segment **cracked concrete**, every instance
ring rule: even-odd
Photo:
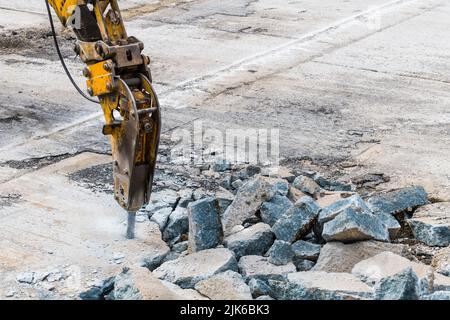
[[[280,128],[280,148],[284,163],[292,165],[307,162],[338,170],[341,178],[355,177],[368,173],[384,173],[392,179],[378,187],[387,188],[417,184],[424,185],[434,199],[450,200],[449,128],[450,82],[448,17],[450,4],[443,0],[341,0],[307,1],[241,0],[224,1],[214,0],[156,1],[122,1],[129,34],[139,37],[146,45],[145,53],[152,57],[152,72],[163,109],[163,147],[170,147],[171,134],[178,129],[192,130],[192,121],[201,120],[206,128]],[[70,85],[54,53],[42,1],[15,2],[0,0],[0,135],[0,219],[5,222],[0,227],[0,282],[15,286],[14,276],[17,272],[42,268],[45,260],[50,259],[53,264],[72,264],[82,259],[83,287],[93,278],[112,274],[118,268],[107,261],[116,251],[141,250],[144,239],[121,244],[123,214],[103,187],[84,185],[67,177],[69,169],[87,170],[108,164],[109,143],[101,134],[102,116],[98,106],[82,99]],[[72,43],[70,33],[62,31],[60,40],[69,68],[77,81],[83,88],[82,66],[71,51]],[[76,294],[57,287],[56,292],[66,297]],[[157,180],[160,185],[168,176],[161,170]],[[37,292],[23,292],[24,297],[37,298]],[[95,227],[89,222],[92,215],[97,220]],[[157,245],[157,232],[151,232]],[[7,294],[0,289],[0,298]]]

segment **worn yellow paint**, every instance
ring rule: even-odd
[[[56,13],[59,18],[64,25],[66,25],[67,20],[71,17],[77,5],[86,3],[82,0],[48,0],[50,5],[52,6]]]
[[[108,94],[114,92],[114,78],[112,70],[113,66],[113,62],[110,60],[106,60],[108,61],[103,61],[87,66],[88,73],[87,86],[92,96],[98,96]]]

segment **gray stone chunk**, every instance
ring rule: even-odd
[[[268,296],[272,295],[272,291],[271,288],[266,281],[260,279],[252,278],[248,283],[248,285],[251,291],[253,297],[256,298],[262,296]]]
[[[151,271],[159,267],[166,257],[170,252],[169,248],[167,246],[166,250],[159,252],[154,252],[150,254],[145,255],[141,258],[140,265],[141,266],[146,268],[150,270]]]
[[[224,213],[222,217],[222,221],[225,234],[228,235],[234,226],[243,224],[247,220],[254,218],[256,213],[264,202],[269,201],[275,194],[273,186],[279,179],[274,179],[258,176],[256,176],[245,183],[239,190],[236,195],[234,200]]]
[[[235,189],[240,189],[244,184],[244,182],[240,179],[238,179],[234,181],[231,184],[232,188]]]
[[[419,296],[419,289],[418,278],[410,266],[402,271],[392,276],[385,278],[381,279],[374,287],[376,300],[418,300]]]
[[[434,255],[432,262],[432,265],[436,267],[436,271],[445,276],[446,276],[450,277],[450,247],[446,247],[441,249]]]
[[[163,240],[169,243],[173,243],[179,240],[183,234],[187,234],[189,230],[189,226],[188,213],[187,209],[182,207],[178,207],[169,215],[168,222],[162,234]]]
[[[193,199],[196,201],[212,196],[209,192],[202,188],[197,188],[193,193]]]
[[[358,276],[365,281],[375,283],[381,279],[391,277],[409,267],[411,267],[419,279],[420,281],[420,291],[421,295],[430,293],[433,291],[445,291],[450,290],[450,278],[434,272],[432,267],[421,263],[417,263],[389,252],[384,252],[360,262],[353,267],[352,273]]]
[[[139,267],[132,267],[130,268],[126,268],[118,275],[115,278],[113,295],[115,300],[174,300],[180,298],[165,287],[162,282],[153,276],[149,270]]]
[[[209,197],[189,204],[188,208],[189,224],[189,251],[194,252],[214,248],[222,242],[223,234],[220,218],[217,207],[217,203],[215,198]]]
[[[396,239],[398,234],[401,229],[401,225],[393,215],[382,212],[379,213],[375,215],[383,222],[383,224],[387,227],[389,234],[389,238],[392,240]]]
[[[227,174],[219,181],[219,185],[224,188],[228,190],[232,189],[232,179],[231,174]]]
[[[322,246],[318,244],[315,244],[301,240],[296,242],[292,245],[292,247],[293,251],[296,258],[305,259],[313,261],[317,261],[318,257],[319,257]]]
[[[332,191],[348,192],[353,190],[353,188],[351,184],[344,183],[337,181],[333,180],[329,180],[318,174],[315,174],[313,178],[315,182],[319,184],[319,186],[327,190]]]
[[[299,200],[289,209],[284,213],[274,225],[272,229],[275,234],[277,239],[292,243],[308,234],[311,230],[314,223],[319,213],[320,208],[312,198],[308,197],[304,197]]]
[[[367,202],[372,211],[376,213],[379,212],[383,212],[389,214],[394,214],[402,212],[406,210],[415,208],[429,203],[427,198],[428,196],[426,192],[421,186],[416,186],[389,192],[371,197]]]
[[[432,294],[423,296],[421,299],[424,300],[442,300],[446,301],[450,300],[450,291],[437,291],[433,293]]]
[[[361,197],[357,194],[352,196],[338,201],[326,207],[320,212],[318,220],[319,224],[323,225],[325,223],[332,220],[344,211],[345,209],[350,208],[359,213],[372,213],[368,206]]]
[[[261,173],[261,168],[257,166],[253,165],[250,165],[239,171],[238,175],[240,179],[245,180],[250,178],[256,175]]]
[[[262,296],[260,296],[255,299],[256,300],[265,301],[272,300],[276,300],[270,296],[266,295]]]
[[[363,282],[351,274],[345,273],[330,273],[309,271],[307,272],[298,272],[287,275],[287,281],[279,281],[273,280],[269,281],[277,299],[288,300],[333,300],[366,299],[372,297],[373,290]]]
[[[254,278],[262,280],[274,279],[278,279],[289,273],[296,272],[296,269],[293,263],[289,263],[283,266],[277,266],[269,262],[267,258],[259,256],[251,255],[242,257],[239,261],[239,270],[244,277],[248,280]]]
[[[169,207],[173,209],[175,206],[179,198],[178,193],[175,191],[170,189],[166,189],[164,190],[152,193],[150,203],[146,206],[146,210],[149,214],[150,216],[156,211],[163,208]]]
[[[219,188],[219,189],[216,193],[216,197],[218,205],[219,214],[222,215],[231,204],[232,203],[234,199],[234,195],[229,191],[223,188]]]
[[[363,213],[359,213],[350,208],[347,208],[332,221],[325,223],[323,230],[322,236],[327,242],[334,241],[339,241],[345,243],[375,239],[381,241],[389,241],[389,233],[387,228],[377,216],[373,214]]]
[[[436,246],[445,247],[450,245],[450,203],[437,203],[420,207],[414,214],[413,218],[408,220],[408,223],[412,231],[415,238],[429,246]]]
[[[249,286],[245,282],[240,274],[236,272],[230,270],[213,276],[205,280],[199,282],[195,285],[195,289],[201,294],[213,300],[252,300],[251,292]]]
[[[20,283],[32,284],[34,280],[35,274],[34,272],[25,272],[18,274],[16,277],[16,281]]]
[[[282,265],[286,265],[287,263],[291,262],[294,256],[294,251],[293,251],[290,243],[280,240],[275,240],[274,244],[273,245],[268,252],[268,258],[269,262],[278,266]]]
[[[172,208],[170,207],[164,207],[166,208],[162,208],[154,212],[155,213],[151,216],[150,221],[152,221],[158,224],[160,230],[163,231],[172,212]]]
[[[303,192],[308,194],[313,195],[317,193],[321,190],[320,186],[312,179],[306,176],[299,176],[293,181],[293,186],[297,189]]]
[[[184,289],[170,282],[164,280],[160,280],[162,284],[166,287],[172,292],[182,298],[180,299],[183,300],[209,300],[208,298],[200,294],[200,293],[193,289]]]
[[[294,204],[286,196],[280,195],[276,195],[269,201],[263,203],[260,209],[261,217],[262,221],[272,226],[276,223],[281,216]]]
[[[177,207],[187,208],[188,204],[192,201],[193,201],[193,190],[191,189],[183,189],[179,191],[178,194],[180,198],[178,202]]]
[[[164,258],[162,262],[158,266],[165,262],[178,259],[180,257],[181,253],[176,252],[172,251],[168,253]],[[153,270],[155,269],[154,267]]]
[[[216,249],[205,250],[181,257],[181,258],[163,263],[160,267],[153,271],[154,275],[159,278],[176,284],[183,288],[194,288],[195,284],[216,274],[229,270],[236,271],[238,270],[237,263],[233,253],[229,250],[224,248],[220,248]]]
[[[80,299],[85,300],[104,300],[106,295],[107,295],[114,289],[115,277],[111,277],[109,278],[104,280],[100,280],[93,285],[93,286],[89,288],[89,290],[82,292],[79,295]]]
[[[268,251],[274,240],[274,235],[269,225],[263,223],[259,223],[250,227],[238,232],[231,235],[225,238],[224,245],[228,248],[233,251],[237,259],[243,256],[248,255],[262,255]]]
[[[289,183],[285,180],[280,179],[274,183],[273,187],[275,192],[280,195],[285,196],[287,196],[289,192]]]
[[[312,269],[314,267],[315,263],[312,261],[295,257],[294,256],[293,262],[298,272],[304,271],[308,271]]]
[[[450,243],[450,228],[447,226],[438,225],[438,226],[415,219],[413,220],[409,220],[408,223],[416,239],[430,246],[448,246]]]
[[[212,166],[212,170],[216,172],[224,172],[231,169],[231,163],[225,159],[216,159],[216,160]]]
[[[386,243],[375,241],[363,241],[349,244],[345,244],[338,242],[331,242],[324,245],[321,250],[318,261],[314,267],[314,271],[339,272],[351,272],[353,267],[362,260],[365,260],[386,251],[392,252],[402,256],[407,256],[408,252],[406,245]]]
[[[187,250],[188,248],[188,241],[185,241],[178,243],[174,245],[173,244],[172,251],[177,253],[181,253]]]

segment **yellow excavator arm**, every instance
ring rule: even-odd
[[[71,26],[78,40],[75,46],[75,51],[86,65],[83,73],[86,78],[87,92],[93,97],[97,97],[104,113],[105,121],[102,134],[110,136],[112,148],[115,199],[128,212],[134,213],[150,200],[161,128],[160,106],[151,82],[151,74],[149,68],[150,59],[141,53],[145,46],[136,38],[127,35],[117,0],[47,0],[65,27]]]

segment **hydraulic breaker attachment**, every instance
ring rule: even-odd
[[[161,130],[161,118],[159,102],[151,83],[151,74],[149,69],[150,59],[141,53],[145,46],[137,39],[127,35],[118,5],[117,0],[48,0],[63,24],[72,27],[78,39],[74,49],[86,66],[83,73],[87,80],[87,92],[93,97],[97,97],[104,113],[105,123],[102,133],[110,137],[112,148],[115,199],[126,211],[130,212],[130,224],[134,223],[131,218],[143,205],[149,202],[151,193]]]

